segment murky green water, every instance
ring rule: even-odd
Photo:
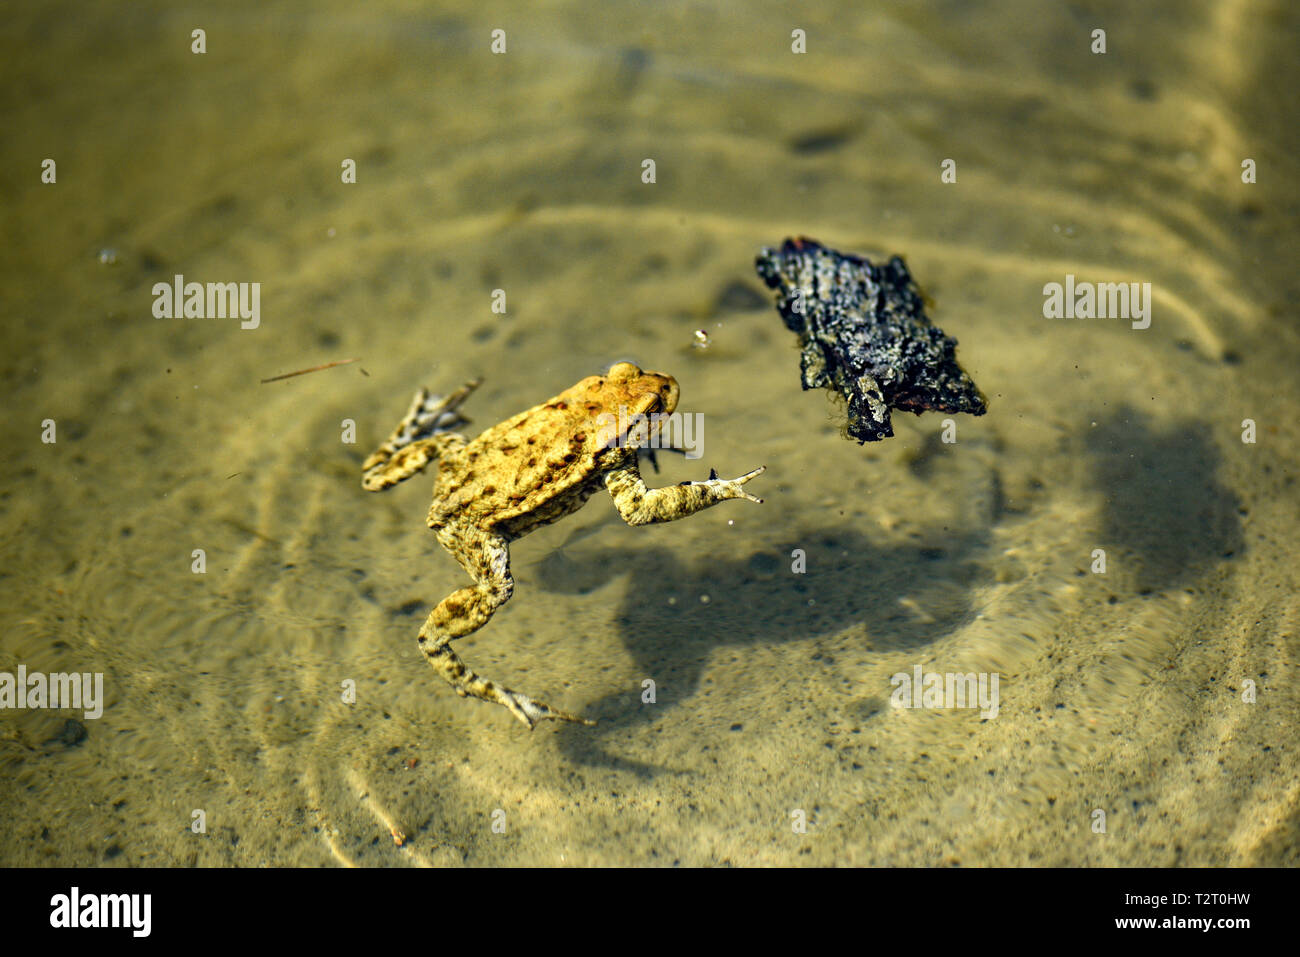
[[[47,4],[9,12],[0,57],[4,480],[0,493],[0,671],[103,673],[104,714],[32,709],[0,711],[0,864],[782,864],[1273,864],[1297,862],[1297,430],[1295,12],[1283,4],[686,4],[325,4]],[[597,728],[543,726],[530,735],[502,709],[456,697],[419,658],[414,638],[427,610],[466,580],[425,527],[430,477],[376,496],[360,490],[360,464],[422,383],[442,392],[481,374],[468,414],[484,428],[623,358],[672,374],[706,425],[703,459],[661,455],[655,485],[769,467],[753,486],[765,504],[732,503],[663,527],[627,528],[606,498],[514,545],[515,598],[458,649],[479,672],[601,722]],[[896,438],[864,448],[844,440],[826,396],[798,390],[798,352],[751,268],[758,247],[803,233],[850,252],[904,254],[991,408],[942,441],[942,415],[896,417]],[[1043,285],[1077,279],[1152,283],[1152,322],[1043,318]],[[260,321],[154,318],[152,287],[179,274],[198,282],[260,282]],[[998,674],[1000,710],[891,708],[891,675],[923,671]],[[355,356],[360,362],[264,385],[264,377]]]

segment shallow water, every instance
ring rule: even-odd
[[[1297,863],[1297,428],[1295,11],[1283,4],[1016,5],[890,4],[601,5],[321,4],[144,4],[11,11],[3,42],[3,423],[0,671],[103,673],[104,712],[0,711],[0,863],[69,865],[572,864],[1248,865]],[[768,468],[750,487],[765,504],[730,503],[663,527],[627,528],[605,496],[513,546],[514,599],[457,648],[477,671],[601,723],[524,730],[504,709],[456,697],[421,660],[413,639],[429,609],[466,580],[425,527],[429,475],[377,496],[360,490],[360,466],[422,384],[440,392],[482,375],[466,412],[482,429],[625,357],[677,377],[684,409],[705,416],[703,458],[660,454],[651,485]],[[896,437],[864,448],[841,438],[835,405],[798,387],[798,352],[751,267],[758,248],[801,233],[853,253],[903,254],[991,408],[942,441],[944,415],[895,416]],[[1043,286],[1066,278],[1152,283],[1152,322],[1043,318]],[[154,283],[186,280],[261,282],[260,321],[154,318]],[[894,709],[890,676],[922,670],[999,675],[1000,709]],[[359,362],[263,385],[273,375],[356,356]],[[39,183],[43,158],[57,160],[57,183]],[[807,54],[791,53],[791,29],[807,30]],[[1107,53],[1089,52],[1095,27],[1107,29]],[[356,185],[339,182],[344,158],[357,161]],[[194,28],[207,30],[207,53],[189,52]]]

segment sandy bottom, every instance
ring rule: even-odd
[[[554,5],[530,13],[337,2],[191,14],[173,4],[104,4],[74,17],[19,10],[0,57],[6,244],[3,283],[0,671],[102,672],[106,702],[98,720],[65,710],[0,711],[0,865],[443,865],[448,864],[1271,865],[1300,863],[1297,636],[1296,158],[1294,12],[1238,18],[1231,5],[1178,3],[1108,15],[1109,53],[1088,52],[1091,18],[1062,9],[1020,17],[910,3],[885,11],[751,4],[733,22],[710,8]],[[466,580],[425,527],[430,477],[373,496],[360,489],[360,461],[395,424],[415,389],[486,379],[465,410],[481,429],[625,357],[679,379],[682,410],[704,415],[703,458],[660,455],[653,485],[769,467],[751,487],[760,496],[652,529],[623,526],[607,497],[514,545],[515,598],[458,649],[476,671],[600,723],[525,731],[503,709],[456,697],[419,658],[414,637],[430,607]],[[943,415],[898,416],[895,439],[863,448],[840,437],[834,404],[798,387],[798,352],[751,268],[757,248],[800,233],[855,253],[903,253],[991,407],[943,442]],[[1043,318],[1043,285],[1076,279],[1152,283],[1152,322]],[[153,317],[154,283],[186,280],[261,282],[260,323]],[[999,710],[892,708],[890,676],[915,669],[999,676]],[[361,362],[268,384],[261,378],[353,356]],[[195,22],[207,29],[207,54],[187,49]],[[38,184],[43,158],[57,160],[57,185]],[[790,53],[792,28],[808,31],[808,54]],[[1258,184],[1240,182],[1244,158],[1257,162]]]

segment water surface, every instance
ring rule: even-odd
[[[8,865],[883,864],[1247,865],[1297,863],[1296,363],[1296,13],[1284,4],[785,4],[367,3],[40,5],[10,13],[0,64],[4,448],[0,494],[0,670],[103,672],[107,704],[98,720],[48,709],[0,712],[0,861]],[[626,528],[606,497],[514,545],[515,598],[458,650],[477,671],[601,723],[524,731],[503,709],[456,697],[419,658],[414,638],[426,612],[465,579],[424,526],[431,477],[374,496],[360,490],[360,464],[422,384],[441,391],[484,377],[467,410],[477,428],[492,425],[624,357],[679,379],[683,410],[704,414],[704,458],[661,455],[652,485],[769,467],[752,487],[765,504],[731,503],[664,527]],[[984,418],[956,417],[957,443],[942,442],[942,415],[895,416],[896,438],[863,448],[840,437],[835,405],[798,387],[798,352],[751,267],[758,248],[801,233],[854,253],[904,255],[991,407]],[[1152,324],[1043,318],[1043,285],[1066,278],[1152,283]],[[152,287],[174,278],[261,283],[260,322],[154,318]],[[999,674],[999,713],[890,707],[891,675],[923,671]],[[355,356],[360,362],[264,385],[268,376]],[[44,158],[57,160],[57,184],[39,182]],[[807,31],[807,54],[791,53],[791,30]],[[189,52],[193,29],[206,30],[206,54]]]

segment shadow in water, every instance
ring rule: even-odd
[[[742,556],[709,555],[683,566],[679,554],[659,548],[577,548],[578,558],[557,549],[531,568],[540,585],[550,591],[583,594],[616,577],[630,582],[616,620],[624,642],[635,661],[632,684],[624,690],[583,707],[583,714],[600,720],[598,727],[560,736],[561,746],[576,764],[599,765],[651,775],[667,770],[619,758],[602,751],[599,740],[636,724],[660,720],[665,710],[684,704],[700,693],[701,674],[718,650],[842,633],[857,625],[861,650],[881,652],[923,646],[959,627],[973,615],[969,595],[988,574],[976,560],[987,544],[987,532],[964,533],[935,529],[926,541],[913,545],[880,547],[853,529],[837,528],[813,531],[777,550]],[[647,677],[656,681],[657,699],[654,707],[642,705],[640,682]],[[807,573],[794,575],[790,568],[795,547],[806,552]]]
[[[1099,546],[1108,549],[1109,562],[1131,556],[1136,565],[1133,580],[1140,594],[1187,586],[1218,564],[1241,553],[1244,548],[1239,502],[1233,491],[1218,482],[1219,458],[1202,422],[1185,422],[1167,431],[1156,431],[1142,414],[1124,406],[1090,430],[1086,444],[1093,461],[1094,477],[1107,502]]]

